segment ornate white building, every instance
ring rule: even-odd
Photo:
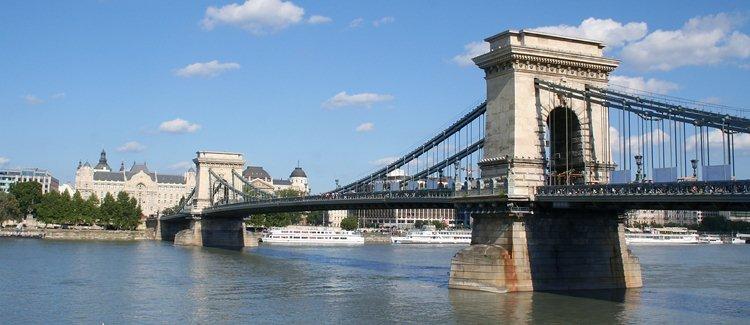
[[[307,175],[302,168],[296,167],[291,173],[288,179],[273,179],[268,172],[259,166],[249,166],[243,171],[242,176],[248,180],[254,187],[271,194],[281,190],[292,189],[296,190],[305,194],[309,194],[310,190],[309,188]]]
[[[120,192],[124,191],[137,200],[145,216],[158,214],[166,208],[170,208],[178,204],[181,198],[188,196],[195,186],[196,178],[196,171],[192,168],[182,175],[174,175],[160,174],[148,170],[146,164],[133,164],[129,170],[125,170],[124,162],[120,167],[119,171],[112,171],[107,162],[106,153],[102,150],[98,165],[92,168],[88,161],[84,164],[79,163],[76,173],[75,187],[85,199],[94,194],[101,200],[108,193],[115,197]]]

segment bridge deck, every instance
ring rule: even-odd
[[[457,208],[480,213],[485,210],[490,212],[523,210],[529,208],[554,209],[558,208],[585,209],[615,209],[619,210],[634,209],[732,211],[750,210],[750,181],[742,181],[655,183],[642,183],[595,185],[549,186],[539,187],[533,201],[506,197],[499,191],[488,189],[461,191],[446,189],[365,193],[330,194],[300,197],[267,199],[261,199],[213,206],[204,210],[201,216],[208,217],[234,217],[262,213],[339,210],[392,209]],[[192,216],[187,213],[161,217],[162,221],[177,220]]]
[[[595,185],[547,186],[539,188],[536,195],[535,203],[543,207],[562,208],[607,208],[630,209],[725,211],[737,211],[750,210],[750,181],[693,182],[653,183],[642,183]]]
[[[445,208],[449,209],[454,207],[453,198],[453,191],[447,190],[429,190],[427,191],[409,191],[369,193],[336,194],[262,200],[242,202],[215,206],[204,210],[204,215],[215,217],[230,217],[239,214],[246,214],[311,211],[344,210],[373,209],[416,208]]]

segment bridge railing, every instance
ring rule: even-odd
[[[618,184],[596,185],[563,185],[538,187],[536,193],[537,197],[585,196],[593,196],[662,195],[717,195],[750,194],[750,180],[743,180],[741,181],[721,181],[707,182],[703,181],[689,182],[655,183],[638,183]]]
[[[242,201],[231,202],[228,204],[249,203],[279,203],[302,202],[322,201],[341,200],[381,199],[418,198],[449,198],[453,197],[453,191],[449,189],[437,189],[435,190],[412,190],[404,191],[382,192],[346,193],[329,193],[318,195],[278,198],[267,199],[259,198],[249,198]]]

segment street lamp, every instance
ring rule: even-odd
[[[459,177],[460,164],[457,160],[455,163],[454,161],[454,167],[455,171],[454,175],[453,184],[454,189],[456,189],[456,183]]]
[[[690,160],[693,171],[693,179],[694,177],[697,181],[697,166],[698,160],[696,159],[692,159]]]
[[[643,181],[642,168],[643,160],[643,156],[640,154],[636,154],[634,158],[635,158],[636,163],[637,167],[636,182],[641,182]]]

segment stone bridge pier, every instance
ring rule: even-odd
[[[233,248],[252,247],[258,245],[258,235],[246,232],[243,218],[203,218],[196,216],[189,216],[181,219],[173,220],[168,222],[162,221],[159,222],[156,231],[158,240],[171,241],[176,245],[181,246],[195,246],[212,247]]]
[[[523,216],[511,213],[476,215],[474,221],[471,246],[457,253],[452,260],[449,284],[450,288],[501,292],[630,288],[642,286],[640,265],[638,260],[627,247],[624,236],[624,228],[618,211],[563,211],[547,212],[539,211],[533,215]]]

